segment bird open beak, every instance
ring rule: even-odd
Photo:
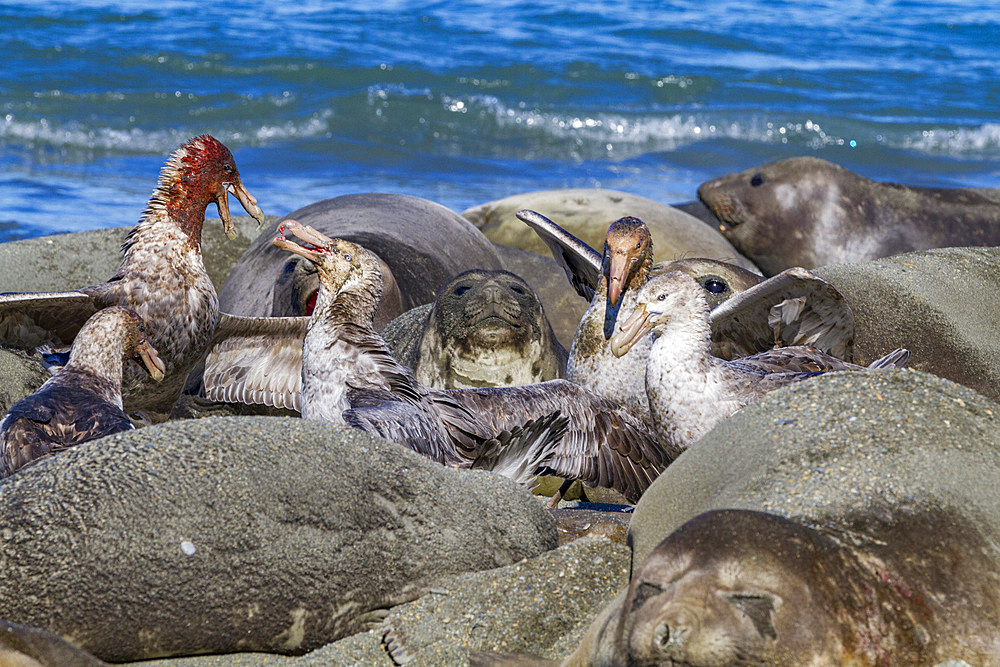
[[[257,203],[257,199],[244,187],[241,181],[237,180],[236,182],[223,184],[216,198],[219,215],[222,220],[227,237],[233,241],[238,235],[233,225],[227,195],[231,194],[237,198],[247,213],[257,221],[259,230],[264,221],[264,215]]]
[[[158,382],[162,380],[164,376],[166,368],[164,363],[153,346],[147,340],[143,339],[137,346],[139,356],[147,370],[153,379]]]
[[[617,357],[621,357],[627,352],[652,329],[651,316],[645,309],[645,305],[640,303],[636,307],[628,319],[620,324],[620,328],[611,338],[609,342],[612,353]]]
[[[273,241],[273,245],[298,255],[314,263],[319,263],[325,251],[324,249],[332,240],[310,226],[305,226],[294,220],[290,219],[282,222],[278,228],[278,235]],[[291,232],[294,236],[316,247],[307,248],[285,237],[285,232]]]

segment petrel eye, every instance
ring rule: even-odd
[[[348,262],[352,262],[352,256],[348,253],[342,253],[342,256],[344,260]]]
[[[718,294],[726,291],[727,287],[726,283],[718,279],[711,278],[705,281],[703,285],[706,290],[711,293]]]
[[[232,165],[226,163],[223,167],[223,171],[227,174],[231,174],[233,173],[233,169]]]
[[[750,181],[751,187],[756,187],[762,185],[765,181],[764,175],[758,172],[753,175]]]
[[[453,293],[460,296],[467,292],[471,288],[467,285],[461,285],[456,287]]]
[[[664,293],[662,293],[657,296],[657,300],[660,301],[664,301],[667,295]]]

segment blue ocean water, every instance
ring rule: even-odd
[[[0,2],[0,240],[135,223],[168,153],[193,135],[211,132],[234,151],[244,182],[268,214],[283,214],[319,199],[359,191],[401,192],[429,198],[457,210],[519,192],[562,187],[611,187],[670,203],[693,200],[699,183],[722,174],[793,155],[813,155],[834,161],[869,177],[918,185],[1000,187],[1000,5],[967,1],[901,0],[690,1],[616,0],[595,3],[482,0],[278,3],[265,0],[125,2]]]

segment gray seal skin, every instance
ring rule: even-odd
[[[864,261],[909,251],[943,247],[1000,245],[1000,200],[995,190],[964,188],[924,188],[870,180],[836,164],[814,157],[796,157],[771,163],[708,181],[699,187],[698,196],[715,215],[719,230],[741,253],[750,258],[769,276],[793,266],[811,268],[834,263]]]
[[[341,238],[357,243],[375,253],[381,263],[385,288],[375,325],[378,330],[394,317],[409,309],[432,301],[440,288],[457,274],[473,268],[502,269],[503,265],[493,246],[479,230],[455,212],[429,200],[400,194],[364,193],[341,196],[312,203],[285,216],[316,229],[327,236]],[[219,293],[220,310],[232,314],[250,316],[308,316],[310,303],[318,286],[318,277],[304,262],[271,245],[279,223],[266,226],[237,262]]]
[[[77,447],[36,464],[0,484],[0,508],[4,516],[0,570],[0,617],[35,626],[68,639],[105,661],[121,662],[238,651],[301,654],[362,630],[384,617],[385,609],[416,598],[445,575],[501,567],[557,547],[556,524],[527,491],[497,474],[449,469],[393,443],[356,430],[297,419],[230,417],[173,421],[111,436],[94,446]]]
[[[1000,618],[1000,595],[996,587],[982,582],[995,581],[996,548],[957,513],[913,507],[884,513],[874,508],[850,518],[849,532],[824,532],[769,513],[746,510],[714,510],[696,516],[661,541],[637,569],[624,596],[619,596],[595,621],[579,648],[563,665],[728,665],[732,664],[815,665],[932,664],[959,657],[980,664],[994,664],[1000,657],[1000,644],[992,638]]]
[[[567,353],[555,336],[539,300],[527,282],[509,271],[489,271],[476,269],[460,274],[440,291],[434,303],[419,307],[395,319],[384,329],[383,334],[399,362],[412,368],[418,381],[440,389],[450,389],[531,384],[564,377]]]

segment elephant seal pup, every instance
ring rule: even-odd
[[[699,186],[698,197],[716,214],[720,231],[742,254],[750,258],[769,276],[791,266],[810,268],[833,263],[859,262],[909,251],[943,247],[1000,245],[1000,199],[989,191],[966,188],[924,188],[870,180],[833,163],[813,157],[798,157],[782,160],[711,180]]]
[[[913,508],[903,514],[897,507],[892,518],[877,511],[856,515],[850,533],[824,532],[773,514],[748,510],[713,510],[696,516],[661,541],[640,566],[627,589],[596,619],[576,652],[562,665],[747,664],[815,665],[820,664],[933,664],[956,658],[989,665],[1000,659],[1000,644],[991,638],[1000,616],[1000,594],[983,582],[992,580],[997,555],[994,547],[954,512]]]
[[[565,377],[566,351],[555,337],[538,297],[524,280],[510,272],[475,269],[460,274],[439,292],[435,302],[412,310],[393,320],[382,332],[399,362],[412,368],[419,382],[438,388],[447,389],[529,384]]]
[[[464,218],[443,206],[425,199],[399,194],[365,193],[341,196],[312,203],[286,216],[314,228],[325,235],[358,243],[374,253],[379,259],[385,287],[374,326],[378,331],[394,317],[416,306],[431,302],[440,288],[457,274],[473,268],[502,269],[503,265],[492,244]],[[271,244],[279,222],[266,227],[239,259],[219,293],[220,310],[233,314],[249,316],[302,316],[310,314],[318,287],[318,276],[308,262],[292,257]]]

